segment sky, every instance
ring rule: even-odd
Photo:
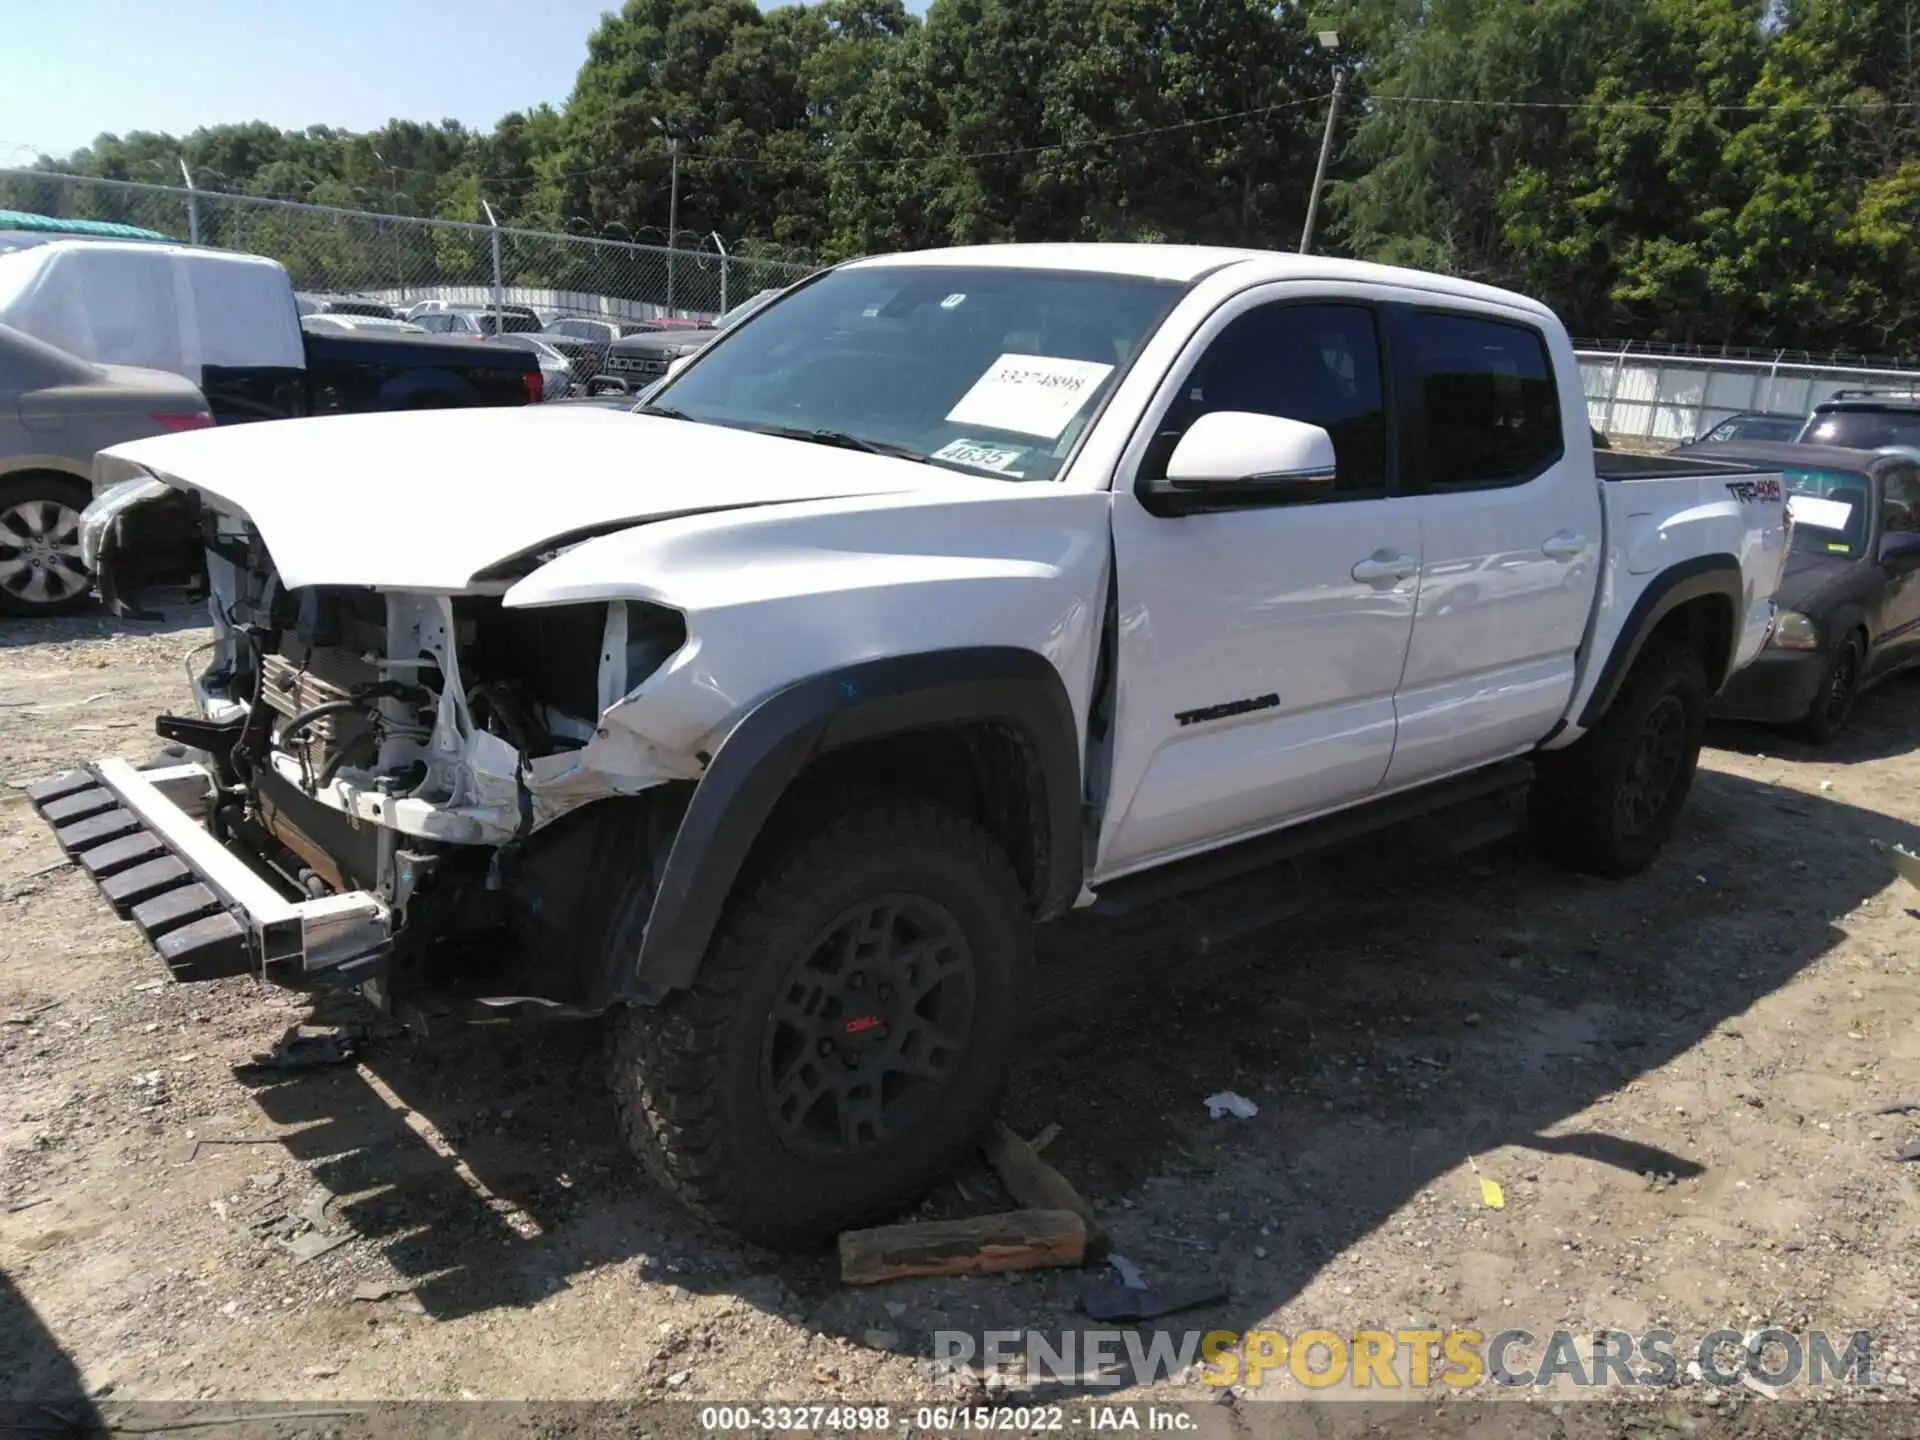
[[[431,122],[452,118],[485,130],[510,110],[565,101],[585,55],[587,35],[616,0],[0,0],[0,165],[27,163],[32,149],[60,156],[105,132],[124,134],[135,129],[183,134],[204,125],[259,119],[287,129],[319,124],[364,131],[395,117]]]

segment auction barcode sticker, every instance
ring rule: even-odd
[[[945,416],[949,423],[1003,430],[1056,440],[1114,368],[1104,363],[1022,354],[1002,354]]]

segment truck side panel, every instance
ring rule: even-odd
[[[1718,557],[1722,588],[1733,611],[1730,655],[1715,683],[1752,660],[1764,644],[1772,622],[1773,600],[1787,554],[1787,521],[1779,476],[1724,467],[1676,467],[1638,479],[1609,480],[1599,485],[1607,530],[1599,601],[1565,726],[1552,740],[1551,749],[1570,744],[1591,724],[1595,698],[1619,677],[1620,663],[1608,664],[1623,645],[1634,645],[1634,629],[1650,607],[1641,603],[1650,591],[1666,590],[1676,582],[1698,589],[1704,561]]]

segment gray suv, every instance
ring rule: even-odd
[[[0,325],[0,614],[36,616],[62,613],[86,602],[91,580],[80,558],[79,514],[91,502],[93,461],[96,451],[122,442],[211,425],[213,420],[201,391],[192,382],[165,371],[88,362],[5,325]]]

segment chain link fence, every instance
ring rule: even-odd
[[[427,300],[470,305],[515,304],[557,314],[635,320],[674,316],[702,319],[717,317],[762,290],[785,287],[818,268],[810,263],[732,251],[716,235],[693,247],[657,246],[606,238],[365,211],[185,188],[0,168],[0,210],[136,226],[176,240],[268,256],[288,268],[298,292],[332,296],[354,295],[402,307]]]
[[[1920,395],[1920,370],[1792,361],[1784,351],[1760,358],[1674,353],[1623,342],[1605,349],[1587,348],[1593,342],[1581,342],[1577,352],[1591,424],[1614,438],[1660,446],[1687,442],[1736,414],[1756,413],[1803,420],[1815,406],[1840,391],[1868,389]]]

